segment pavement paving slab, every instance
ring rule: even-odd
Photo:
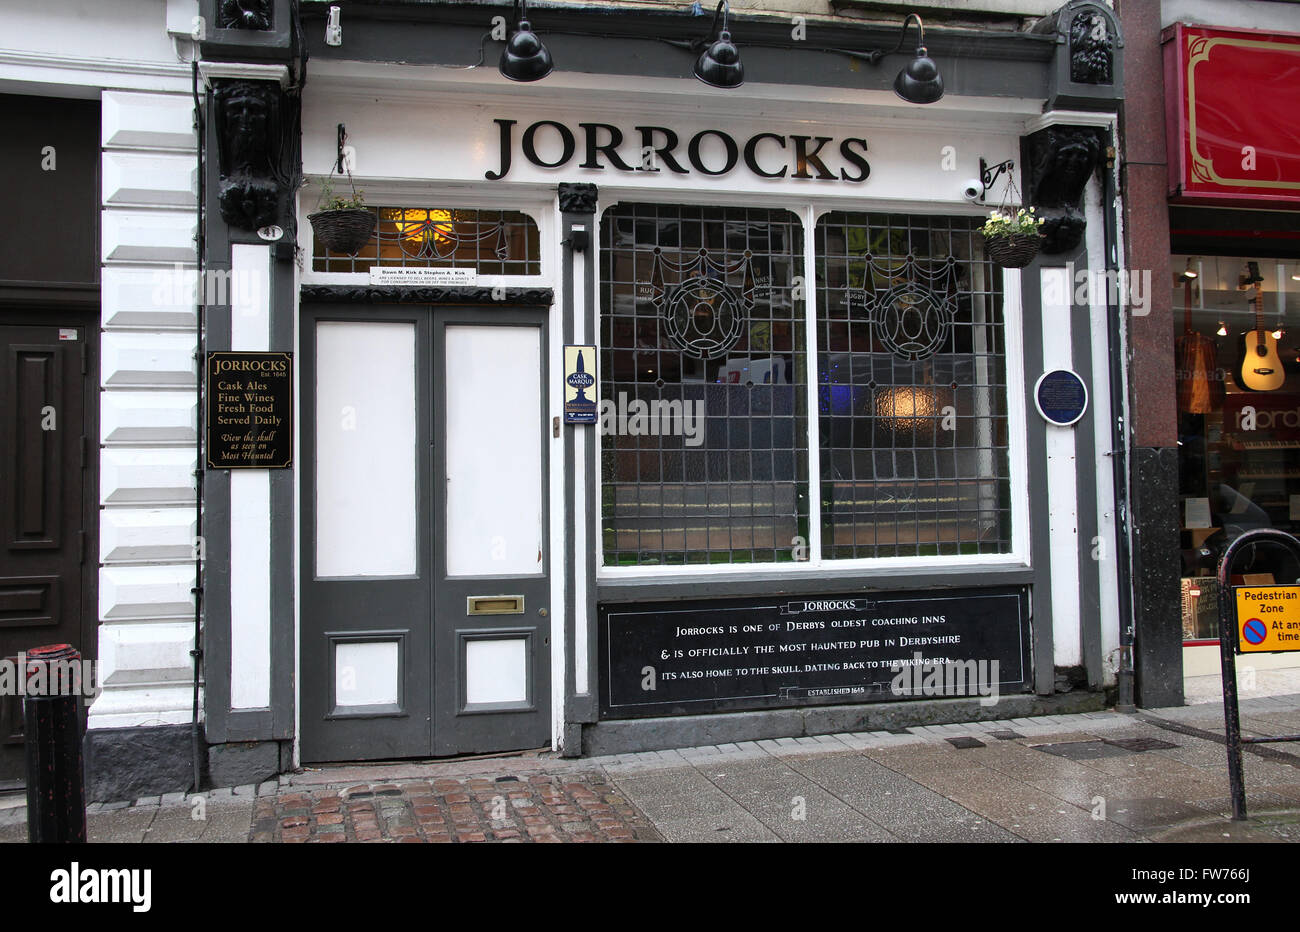
[[[655,825],[666,840],[672,842],[739,842],[780,840],[779,836],[694,767],[683,767],[675,770],[623,775],[615,778],[619,790]]]
[[[903,842],[1016,842],[1020,839],[972,811],[919,784],[873,759],[819,756],[788,760],[789,766],[880,826],[892,836]]]
[[[782,763],[757,760],[737,762],[725,767],[705,767],[700,770],[716,787],[758,819],[784,842],[814,842],[830,839],[845,842],[881,842],[898,840],[883,828],[789,766],[787,757]]]
[[[1243,755],[1250,820],[1231,823],[1221,706],[1208,704],[1125,715],[1110,712],[927,726],[900,733],[878,731],[764,740],[570,760],[545,752],[444,761],[333,765],[308,768],[261,784],[94,804],[87,809],[91,841],[319,843],[788,842],[1108,842],[1163,841],[1295,843],[1300,840],[1300,745],[1266,744],[1267,757],[1248,751]],[[1246,729],[1271,734],[1300,731],[1300,694],[1241,703]],[[26,842],[25,801],[18,793],[0,794],[0,842]]]

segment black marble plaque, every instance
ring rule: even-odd
[[[600,605],[600,709],[604,718],[627,718],[797,706],[967,696],[992,704],[998,695],[1023,692],[1030,688],[1031,664],[1026,590],[1019,587],[791,598],[781,597]]]
[[[283,352],[248,352],[217,351],[206,354],[206,456],[208,469],[277,469],[292,466],[292,354]]]

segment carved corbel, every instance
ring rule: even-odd
[[[1089,179],[1098,168],[1106,142],[1104,131],[1096,127],[1053,126],[1029,136],[1030,163],[1029,198],[1039,217],[1045,220],[1041,232],[1046,239],[1042,251],[1045,255],[1060,254],[1074,249],[1082,242],[1086,221],[1082,205],[1083,193]]]

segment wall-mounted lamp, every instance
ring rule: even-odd
[[[521,82],[531,82],[546,77],[553,69],[553,62],[550,54],[536,34],[531,31],[531,26],[527,19],[526,0],[515,0],[516,26],[515,32],[511,35],[501,56],[499,68],[502,75],[511,80]]]
[[[733,88],[743,85],[744,73],[738,49],[733,43],[728,29],[729,9],[728,0],[720,0],[717,6],[707,45],[699,56],[694,67],[694,76],[706,84],[721,88]],[[719,15],[722,17],[722,28],[718,28]]]
[[[1291,275],[1292,280],[1300,282],[1300,271]]]
[[[1182,278],[1189,280],[1193,280],[1198,278],[1198,272],[1193,268],[1192,257],[1189,256],[1186,261],[1185,269],[1182,273]]]
[[[936,64],[928,55],[924,42],[923,23],[917,14],[908,14],[904,21],[902,34],[896,47],[889,51],[877,49],[862,53],[841,49],[828,50],[868,61],[876,66],[885,56],[902,50],[907,34],[907,25],[915,19],[918,29],[918,43],[915,50],[915,58],[900,71],[894,82],[894,89],[899,97],[911,103],[926,104],[935,102],[942,98],[944,91],[942,79]]]
[[[341,10],[339,6],[333,5],[329,8],[325,34],[325,44],[335,47],[342,45]]]
[[[1220,320],[1219,327],[1217,331],[1217,335],[1222,337],[1228,335],[1228,331],[1226,326],[1226,322]]]

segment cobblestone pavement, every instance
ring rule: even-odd
[[[250,838],[253,842],[493,842],[530,843],[663,841],[645,818],[597,772],[557,775],[503,775],[397,783],[364,783],[341,789],[326,787],[259,797],[255,802]]]

